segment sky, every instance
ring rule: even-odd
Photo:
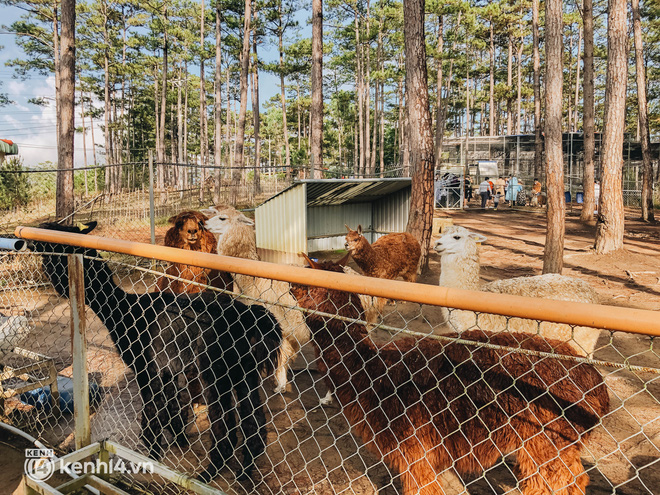
[[[55,90],[54,76],[43,77],[33,73],[30,78],[24,81],[13,77],[15,71],[4,64],[9,60],[23,56],[22,50],[14,43],[14,34],[0,34],[0,45],[4,47],[0,52],[0,92],[6,94],[14,103],[0,109],[0,138],[13,140],[19,147],[19,154],[25,166],[32,167],[47,161],[57,163],[55,106],[54,104]],[[16,7],[2,6],[2,24],[9,25],[20,18],[22,11]],[[74,148],[75,166],[83,166],[84,160],[82,134],[76,134]],[[45,96],[50,105],[42,107],[28,103],[28,99]],[[92,162],[91,134],[88,128],[86,137],[88,163]],[[96,142],[102,142],[101,122],[95,122],[94,134]],[[80,115],[76,115],[76,126],[81,126]],[[85,122],[89,129],[89,121]]]
[[[13,34],[0,34],[0,74],[0,93],[6,94],[14,103],[0,109],[0,139],[10,139],[19,146],[19,155],[26,167],[34,167],[47,161],[57,163],[55,107],[54,103],[55,91],[54,76],[46,77],[32,73],[30,78],[24,81],[13,77],[14,70],[4,64],[9,60],[23,56],[22,50],[15,45]],[[272,74],[260,73],[260,99],[261,107],[274,94],[279,91],[279,80]],[[9,25],[19,19],[22,13],[20,9],[10,6],[2,6],[2,24]],[[82,133],[75,134],[74,154],[75,166],[84,166],[84,153]],[[87,164],[93,164],[90,126],[87,116],[85,122],[87,129],[85,139],[87,147]],[[94,137],[97,144],[103,144],[102,122],[102,118],[94,122]],[[41,107],[28,103],[28,99],[45,96],[50,104],[46,107]],[[263,54],[267,59],[277,55],[271,50]],[[80,116],[77,112],[75,127],[82,127]],[[98,161],[102,163],[102,154],[97,154]],[[102,107],[102,101],[95,106]],[[248,109],[252,105],[248,101]],[[6,32],[0,28],[0,33]]]

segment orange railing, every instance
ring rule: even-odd
[[[186,264],[301,284],[336,289],[405,301],[495,314],[642,334],[660,336],[660,313],[653,311],[620,307],[541,299],[485,292],[479,292],[415,283],[380,279],[339,273],[310,270],[300,267],[263,262],[184,250],[168,247],[89,235],[75,234],[43,229],[18,226],[15,231],[16,236],[24,239],[58,243]]]

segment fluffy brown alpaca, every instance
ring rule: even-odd
[[[357,230],[352,230],[346,225],[348,232],[345,245],[360,269],[368,276],[389,279],[395,279],[400,276],[406,281],[416,282],[418,264],[421,256],[421,248],[419,242],[410,234],[406,232],[389,234],[381,237],[371,245],[362,234],[362,228],[359,224]]]
[[[168,222],[173,225],[166,233],[164,245],[187,250],[209,253],[216,253],[217,242],[214,235],[205,228],[205,223],[208,219],[203,213],[196,211],[185,211],[169,218]],[[157,291],[177,293],[195,293],[204,291],[203,287],[185,282],[187,280],[224,289],[228,283],[231,283],[231,277],[227,274],[214,270],[178,263],[174,263],[167,268],[165,273],[185,280],[172,279],[167,277],[161,277],[157,283]]]
[[[593,366],[559,359],[535,357],[508,351],[427,339],[403,338],[382,346],[375,346],[363,326],[313,314],[305,314],[319,360],[319,368],[352,427],[371,451],[402,476],[403,494],[443,494],[440,474],[453,466],[459,474],[479,473],[492,466],[505,454],[516,451],[516,473],[523,495],[583,495],[589,480],[580,460],[580,454],[592,430],[609,410],[609,397],[601,375]],[[294,285],[292,291],[301,307],[350,318],[360,318],[361,310],[357,296],[345,292]],[[461,333],[463,339],[512,347],[577,355],[569,345],[523,334],[496,333],[474,330]],[[327,262],[323,268],[341,271]]]

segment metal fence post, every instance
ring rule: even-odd
[[[150,225],[151,245],[155,244],[155,211],[154,188],[154,178],[153,155],[153,150],[149,150],[149,192],[150,214]]]
[[[75,445],[77,449],[87,446],[91,443],[89,393],[87,366],[85,324],[85,296],[83,258],[83,254],[68,255],[69,277],[69,297],[71,313],[72,352],[73,360],[74,411],[75,433]]]

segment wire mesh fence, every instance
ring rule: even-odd
[[[203,286],[204,292],[179,294],[157,290],[166,263],[154,264],[151,259],[84,250],[87,356],[92,441],[107,439],[160,460],[171,468],[208,481],[228,493],[439,493],[441,483],[448,493],[583,493],[589,477],[586,493],[660,493],[660,359],[652,336],[565,326],[567,345],[547,339],[549,322],[491,315],[397,300],[380,307],[371,297],[235,274],[227,290]],[[0,260],[1,304],[4,315],[27,325],[21,342],[12,341],[2,356],[3,420],[27,430],[62,453],[74,449],[74,425],[70,397],[72,369],[68,258],[72,248],[38,242],[33,245],[34,254],[4,253]],[[175,493],[182,491],[160,477],[122,476],[112,479],[132,492]],[[29,380],[52,381],[51,368],[57,371],[60,408],[44,388],[20,392]],[[593,337],[593,360],[581,336],[585,330]],[[13,373],[31,364],[37,367],[24,373]],[[372,305],[383,309],[373,319]]]

